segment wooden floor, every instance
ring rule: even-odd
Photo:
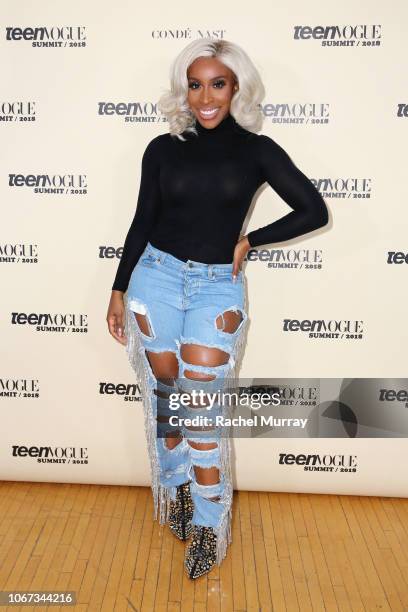
[[[27,590],[76,591],[77,606],[45,607],[9,606],[1,609],[13,611],[63,610],[98,611],[144,610],[149,611],[224,611],[268,610],[293,612],[313,610],[342,611],[408,611],[408,499],[374,497],[275,493],[235,492],[233,511],[233,542],[221,567],[194,581],[187,579],[183,568],[184,546],[168,530],[152,520],[152,502],[150,488],[133,487],[17,482],[0,482],[0,591]]]

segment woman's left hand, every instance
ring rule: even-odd
[[[233,265],[232,276],[234,283],[238,274],[241,270],[242,261],[243,261],[247,253],[251,248],[247,236],[241,236],[235,247],[233,261]]]

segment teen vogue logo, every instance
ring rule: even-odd
[[[27,325],[35,328],[36,331],[63,333],[88,333],[88,315],[82,314],[75,314],[71,313],[67,314],[57,313],[58,314],[42,313],[35,313],[11,312],[11,321],[12,325]]]
[[[58,174],[51,175],[47,174],[29,174],[29,175],[10,173],[8,176],[8,185],[13,188],[18,187],[29,187],[33,193],[59,195],[83,195],[87,194],[87,175],[82,175],[66,174],[62,175]]]
[[[317,320],[299,320],[287,318],[283,320],[283,324],[282,328],[284,332],[291,332],[306,333],[309,338],[316,338],[339,340],[353,339],[354,340],[363,338],[363,320],[325,320],[321,319]]]
[[[99,395],[106,395],[121,396],[125,402],[141,402],[143,398],[139,384],[131,383],[127,384],[123,383],[119,383],[99,382]]]
[[[281,268],[286,270],[291,269],[315,270],[323,268],[323,251],[319,249],[271,249],[250,249],[246,256],[246,261],[258,261],[265,262],[267,267],[273,269]]]
[[[280,397],[280,407],[285,406],[295,407],[304,406],[316,406],[320,400],[319,399],[320,389],[316,386],[297,386],[285,385],[279,389]]]
[[[407,389],[387,389],[381,388],[379,391],[379,402],[397,402],[403,404],[406,409],[408,406],[408,393]]]
[[[389,264],[408,264],[408,253],[389,251],[388,251],[387,255],[387,259],[386,263]]]
[[[44,463],[81,464],[88,464],[88,451],[87,447],[67,447],[35,446],[33,445],[29,447],[22,445],[13,445],[11,448],[11,453],[13,457],[24,458],[35,458],[37,463]]]
[[[397,117],[408,117],[408,104],[406,103],[399,103],[397,107]]]
[[[99,246],[99,259],[119,259],[122,257],[123,251],[123,246],[117,247],[102,245],[104,246]]]
[[[86,46],[86,30],[84,26],[60,26],[26,27],[22,28],[18,26],[5,27],[6,34],[5,39],[8,41],[31,41],[31,47],[62,47],[66,48],[73,47],[82,47]]]
[[[279,457],[278,461],[279,465],[294,466],[303,466],[304,471],[346,472],[356,473],[357,469],[357,455],[332,455],[328,454],[322,455],[317,453],[315,454],[303,454],[279,453]]]
[[[326,103],[295,103],[291,104],[284,102],[275,104],[271,103],[260,105],[263,111],[265,118],[269,119],[272,123],[285,123],[305,125],[308,124],[329,124],[330,105]]]
[[[38,263],[38,246],[34,244],[0,243],[0,263]]]
[[[353,25],[348,25],[312,26],[300,25],[294,26],[293,35],[294,40],[308,40],[312,39],[321,41],[321,46],[376,46],[380,46],[381,42],[381,25]]]
[[[24,379],[20,378],[16,379],[8,378],[0,378],[0,397],[7,398],[23,399],[24,398],[39,398],[39,379]]]
[[[341,177],[336,179],[326,178],[310,179],[313,184],[324,198],[333,198],[347,199],[352,198],[363,199],[367,199],[371,198],[371,187],[372,179],[368,178],[345,177]]]
[[[34,101],[0,101],[0,122],[20,121],[27,122],[36,120],[35,114],[36,112]]]
[[[109,116],[124,117],[124,122],[143,123],[166,123],[167,119],[159,114],[156,103],[150,102],[112,102],[102,101],[98,103],[98,116]]]

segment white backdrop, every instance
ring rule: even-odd
[[[206,2],[205,9],[186,1],[148,5],[123,0],[76,2],[3,2],[1,20],[2,89],[0,99],[2,227],[0,249],[2,293],[0,399],[1,413],[0,478],[18,480],[147,485],[150,479],[140,394],[124,349],[108,333],[105,317],[120,250],[136,206],[142,152],[155,135],[169,131],[155,104],[168,83],[170,62],[188,41],[209,35],[234,41],[244,47],[260,71],[266,87],[264,132],[274,138],[318,187],[330,210],[330,224],[309,236],[253,250],[244,268],[247,280],[250,327],[240,375],[247,378],[404,377],[406,373],[407,238],[406,159],[408,96],[405,75],[407,4],[401,0],[392,3],[368,2],[334,4],[293,0],[289,12],[284,4],[255,0],[249,7],[231,2]],[[234,476],[236,488],[245,489],[393,495],[407,496],[406,439],[354,438],[234,440]],[[255,199],[242,231],[248,232],[288,213],[288,206],[267,186]],[[287,331],[285,320],[346,321],[358,334],[314,338],[302,331]],[[304,466],[279,460],[289,454],[314,454],[334,464],[339,456],[357,468],[353,471],[305,471]],[[392,402],[382,408],[393,422]],[[267,265],[278,259],[280,266]]]

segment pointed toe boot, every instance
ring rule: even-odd
[[[194,525],[192,529],[192,537],[185,556],[185,566],[189,579],[195,579],[211,570],[216,562],[216,557],[217,537],[212,527]]]

